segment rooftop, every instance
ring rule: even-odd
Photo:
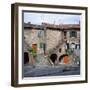
[[[24,29],[40,29],[38,30],[42,29],[41,30],[47,29],[58,30],[69,30],[73,29],[76,30],[80,30],[80,24],[61,24],[59,25],[46,23],[42,23],[42,25],[38,25],[29,23],[24,23]]]

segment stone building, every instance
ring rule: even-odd
[[[64,62],[62,61],[64,60],[60,60],[60,56],[61,58],[64,54],[66,57],[66,50],[69,49],[80,49],[80,24],[63,24],[57,25],[46,23],[42,23],[42,25],[37,25],[25,23],[24,26],[24,52],[27,52],[29,55],[31,57],[29,53],[28,50],[28,49],[33,47],[37,54],[38,55],[42,54],[42,56],[45,55],[43,56],[47,56],[49,57],[49,61],[48,59],[47,62],[44,63],[46,66],[46,64],[48,65],[50,64],[48,63],[53,64],[52,62],[56,63],[56,64]],[[32,63],[32,61],[30,61],[31,58],[29,58],[29,62],[31,65]],[[42,66],[44,61],[47,61],[45,60],[43,60],[41,64],[42,64]],[[54,57],[56,54],[56,58],[54,59]],[[50,60],[51,59],[53,58],[54,60]],[[35,61],[33,62],[34,64],[35,62]]]

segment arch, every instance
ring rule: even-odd
[[[75,44],[74,45],[76,44],[72,42],[71,44]]]
[[[59,57],[59,62],[61,62],[63,58],[66,58],[64,57],[68,56],[68,54],[64,54]]]
[[[72,42],[71,44],[71,48],[74,49],[75,49],[76,45],[76,44]]]
[[[57,59],[57,54],[51,54],[50,59],[51,59],[54,64]]]
[[[24,52],[24,64],[29,63],[29,57],[28,52]]]

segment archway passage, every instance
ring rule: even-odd
[[[29,56],[27,52],[24,52],[24,64],[30,63],[29,62]]]
[[[69,56],[66,54],[64,54],[59,57],[59,61],[60,63],[63,59],[63,63],[67,64],[69,61]]]
[[[57,60],[57,54],[51,54],[50,58],[55,65],[55,61]]]

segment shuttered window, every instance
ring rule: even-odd
[[[70,33],[70,37],[77,37],[77,32],[75,31],[71,31]]]

